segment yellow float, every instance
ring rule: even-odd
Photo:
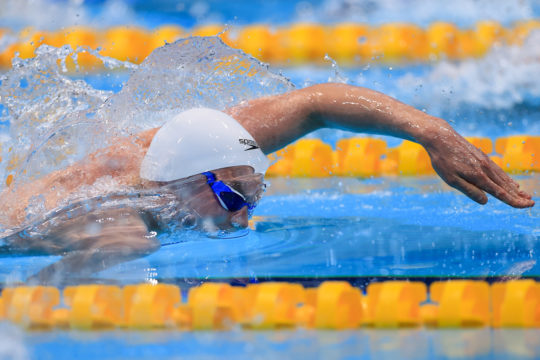
[[[75,27],[53,32],[47,32],[28,28],[15,35],[8,29],[0,29],[0,37],[10,37],[16,41],[9,41],[0,56],[0,66],[6,68],[11,65],[11,60],[17,52],[21,58],[33,57],[38,46],[44,44],[55,46],[70,45],[75,49],[81,45],[94,49],[100,46],[103,55],[139,63],[155,48],[184,36],[218,36],[230,46],[239,48],[261,60],[282,66],[312,63],[317,64],[323,63],[326,53],[343,65],[354,66],[371,63],[399,64],[428,62],[444,59],[459,60],[484,56],[494,45],[521,45],[533,30],[540,29],[540,20],[530,19],[506,28],[499,23],[491,20],[480,21],[470,28],[459,28],[454,24],[446,22],[434,22],[424,29],[414,24],[400,23],[387,23],[376,27],[359,23],[345,23],[326,26],[314,23],[298,23],[285,27],[274,27],[264,24],[257,24],[228,28],[220,24],[209,24],[186,30],[176,25],[165,25],[153,30],[127,26],[119,26],[103,30],[98,30],[85,27]],[[92,55],[79,54],[79,62],[82,70],[95,70],[103,66]]]

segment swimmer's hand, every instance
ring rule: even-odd
[[[530,195],[520,189],[519,184],[512,179],[484,153],[451,129],[445,129],[444,134],[433,136],[431,140],[423,144],[430,155],[433,167],[442,179],[451,186],[462,192],[473,200],[481,204],[486,204],[488,200],[486,192],[509,205],[516,208],[524,208],[531,207],[535,204]]]
[[[255,139],[263,151],[267,154],[280,149],[304,135],[320,128],[337,128],[357,132],[385,134],[411,140],[424,146],[430,155],[433,166],[442,179],[480,204],[485,204],[487,200],[486,192],[514,207],[521,208],[531,207],[535,204],[530,195],[520,190],[518,185],[480,150],[475,147],[454,131],[446,121],[429,115],[384,94],[368,89],[345,84],[327,83],[312,86],[283,94],[253,100],[227,110],[230,114],[242,124]]]

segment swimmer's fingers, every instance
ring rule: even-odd
[[[534,202],[529,194],[519,189],[519,185],[512,179],[484,153],[461,137],[456,135],[448,137],[448,141],[433,141],[426,145],[426,149],[430,155],[434,169],[449,185],[461,191],[475,201],[484,205],[487,201],[486,192],[509,205],[518,208],[524,208],[534,206]]]
[[[488,193],[509,205],[518,208],[526,208],[534,205],[534,201],[520,196],[515,192],[511,190],[509,191],[495,182],[488,176],[484,173],[476,174],[472,175],[466,175],[459,179],[458,183],[461,184],[465,182],[474,186],[480,190]],[[484,204],[487,202],[487,196],[484,202],[478,201],[474,198],[468,195],[468,193],[464,191],[464,193],[479,203]]]
[[[531,200],[532,196],[521,190],[519,184],[509,176],[485,154],[482,154],[483,158],[481,164],[482,169],[487,176],[487,179],[483,179],[487,186],[484,190],[508,204],[515,207],[520,208],[530,207],[534,205],[534,201]]]
[[[487,203],[488,199],[485,193],[480,189],[476,186],[457,176],[456,178],[448,182],[449,185],[460,191],[473,200],[478,203],[483,205]]]
[[[520,185],[507,174],[498,166],[489,159],[489,166],[486,167],[486,172],[491,179],[497,184],[519,197],[530,200],[533,199],[531,195],[520,189]]]
[[[463,175],[464,173],[469,172],[473,174],[478,174],[478,171],[472,171],[473,165],[465,162],[449,162],[447,156],[441,156],[434,152],[430,154],[432,161],[432,166],[443,180],[452,187],[463,193],[474,201],[480,204],[486,204],[488,200],[486,195],[482,189],[481,182],[473,175],[471,180],[466,180]]]

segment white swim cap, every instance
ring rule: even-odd
[[[141,164],[140,177],[152,181],[172,181],[209,171],[226,167],[247,165],[253,167],[256,173],[265,173],[269,163],[267,158],[258,146],[252,136],[232,117],[220,111],[206,108],[195,108],[176,115],[158,130]]]

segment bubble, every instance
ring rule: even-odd
[[[195,228],[197,225],[197,218],[196,216],[192,214],[187,214],[189,215],[184,216],[180,221],[181,228],[186,230],[190,230]]]

